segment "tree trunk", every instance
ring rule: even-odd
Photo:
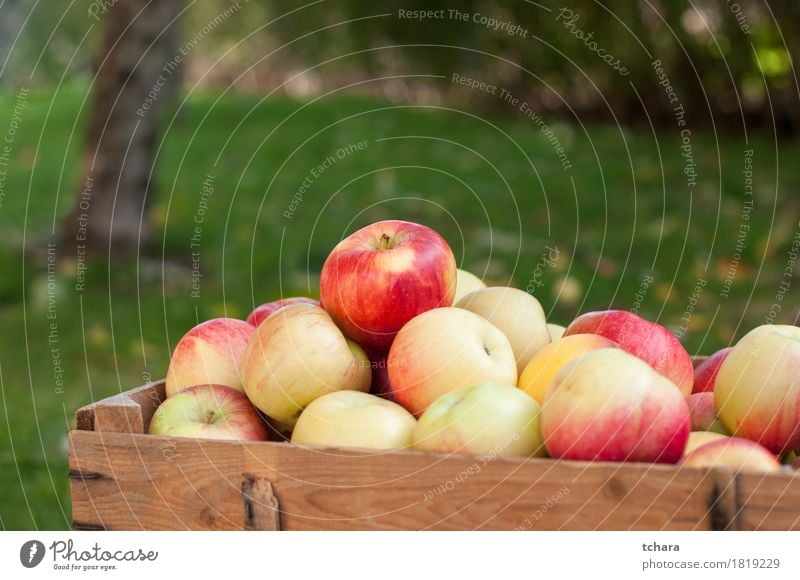
[[[148,243],[152,234],[148,208],[151,200],[160,111],[180,84],[180,64],[183,56],[179,49],[179,28],[176,18],[184,5],[180,0],[117,0],[105,16],[101,50],[96,58],[92,101],[83,161],[83,170],[73,208],[62,228],[65,245],[74,256],[111,253],[115,258],[129,256]]]

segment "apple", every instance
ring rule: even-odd
[[[563,459],[673,463],[681,458],[690,430],[690,419],[688,407],[678,387],[640,359],[620,349],[606,348],[592,351],[579,357],[559,371],[547,391],[542,409],[542,434],[550,457]]]
[[[456,289],[453,304],[457,303],[463,297],[473,291],[487,287],[481,278],[470,272],[460,269],[456,269]]]
[[[729,433],[720,421],[717,416],[713,392],[703,392],[699,393],[694,393],[686,398],[690,413],[692,431],[713,431],[725,435],[729,435]]]
[[[762,472],[777,472],[781,470],[781,464],[773,454],[766,448],[752,441],[746,439],[729,437],[722,440],[713,441],[700,446],[684,457],[680,463],[686,467],[725,468],[745,471]]]
[[[688,440],[684,452],[684,457],[699,447],[713,441],[730,438],[727,436],[716,432],[708,431],[694,431],[689,434]]]
[[[265,319],[280,308],[293,304],[302,303],[320,305],[319,301],[306,297],[291,297],[282,299],[263,304],[255,308],[249,315],[246,320],[250,325],[257,326]]]
[[[344,336],[328,314],[321,307],[310,304],[294,304],[277,310],[257,327],[244,355],[242,366],[242,378],[245,392],[256,407],[275,420],[292,427],[301,411],[315,399],[327,393],[344,390],[368,391],[371,381],[371,371],[369,359],[361,347]]]
[[[725,427],[733,434],[759,443],[777,455],[800,448],[800,328],[787,325],[763,325],[750,331],[733,347],[720,367],[714,391],[718,414]]]
[[[603,336],[591,334],[579,334],[565,337],[546,346],[533,357],[524,369],[518,381],[519,388],[535,399],[538,403],[543,404],[547,389],[558,371],[570,362],[582,355],[601,348],[615,348],[616,344]]]
[[[515,288],[507,287],[489,287],[469,293],[457,303],[456,307],[468,310],[483,317],[505,334],[511,344],[517,363],[518,374],[522,371],[533,356],[551,342],[544,311],[538,300],[526,292]]]
[[[387,359],[388,374],[395,400],[417,417],[434,401],[449,392],[487,382],[515,385],[517,378],[516,362],[511,345],[505,335],[492,324],[480,316],[463,309],[450,307],[431,310],[417,316],[401,329],[393,343]]]
[[[588,333],[599,334],[616,342],[620,348],[641,359],[678,386],[685,397],[692,393],[694,371],[691,358],[676,337],[666,328],[656,323],[648,321],[631,312],[619,310],[609,310],[587,313],[578,317],[566,329],[565,336]]]
[[[240,372],[241,361],[248,343],[254,332],[253,326],[241,320],[229,318],[216,318],[204,322],[191,329],[180,339],[173,352],[167,371],[165,388],[167,397],[171,397],[185,388],[200,384],[221,384],[242,391],[243,387]]]
[[[708,392],[713,392],[715,385],[719,369],[730,351],[732,347],[729,347],[716,352],[696,367],[694,371],[694,376],[693,393]]]
[[[242,392],[224,385],[208,384],[200,384],[184,389],[161,403],[156,410],[150,422],[148,432],[153,435],[196,438],[257,441],[268,440],[268,435],[266,425],[251,403]]]
[[[386,352],[398,331],[415,316],[430,309],[452,305],[456,286],[456,265],[452,250],[440,235],[426,226],[404,221],[391,220],[378,222],[363,228],[341,241],[332,251],[323,265],[320,282],[321,301],[324,308],[347,336],[360,344]]]
[[[364,348],[369,359],[372,372],[372,378],[369,393],[394,402],[394,394],[391,387],[388,371],[388,354],[372,349]]]
[[[412,441],[412,435],[416,422],[415,418],[400,405],[376,396],[362,392],[345,390],[327,394],[315,399],[301,414],[294,428],[291,441],[298,445],[317,445],[391,450],[409,447]]]
[[[413,432],[413,448],[417,450],[450,453],[465,453],[492,456],[543,456],[545,452],[543,447],[540,426],[540,405],[513,385],[485,383],[445,394],[430,405],[421,416]]]
[[[547,328],[551,338],[551,342],[554,342],[562,338],[566,329],[564,326],[558,324],[552,323],[547,323]]]

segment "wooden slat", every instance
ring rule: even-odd
[[[166,398],[164,380],[156,382],[149,383],[134,389],[103,399],[92,404],[80,408],[76,413],[76,429],[88,431],[101,430],[108,432],[129,432],[142,433],[146,432],[153,414],[160,404]]]
[[[128,434],[73,431],[71,435],[70,467],[72,471],[73,514],[77,527],[112,529],[240,529],[277,526],[259,513],[248,521],[244,501],[254,493],[241,493],[246,473],[280,502],[280,528],[289,530],[312,529],[648,529],[695,529],[736,528],[737,505],[730,495],[732,488],[717,479],[719,472],[637,464],[591,464],[535,459],[498,459],[487,462],[475,457],[406,452],[378,454],[342,449],[303,449],[281,443],[248,443],[207,441]],[[256,503],[269,507],[268,499]]]
[[[766,476],[752,473],[742,473],[737,476],[737,494],[741,510],[739,518],[741,530],[800,530],[800,472],[793,473],[784,473]]]
[[[159,529],[164,530],[215,530],[243,528],[243,512],[240,486],[242,474],[241,447],[235,443],[222,449],[211,446],[206,454],[207,443],[198,440],[155,437],[125,433],[72,431],[70,435],[70,455],[69,459],[74,527],[115,530]]]

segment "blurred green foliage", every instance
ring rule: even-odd
[[[180,24],[187,42],[194,38],[187,75],[189,83],[229,85],[251,90],[273,89],[300,71],[311,70],[305,77],[319,91],[366,78],[395,77],[384,89],[400,96],[420,85],[431,91],[424,79],[398,77],[428,74],[449,76],[453,71],[504,87],[538,105],[572,116],[645,123],[647,117],[669,121],[671,111],[651,65],[659,59],[694,123],[742,130],[742,119],[749,124],[775,124],[780,132],[795,132],[800,125],[796,102],[798,86],[791,63],[800,58],[800,38],[786,27],[800,20],[800,4],[789,0],[722,2],[706,0],[691,3],[626,1],[613,3],[585,0],[560,3],[472,0],[388,0],[374,4],[355,0],[325,1],[208,0],[189,3]],[[32,0],[10,0],[4,4],[4,21],[0,26],[0,56],[7,51],[11,56],[0,77],[0,87],[24,84],[53,85],[67,79],[91,79],[91,54],[98,56],[100,20],[94,17],[103,0],[76,0],[58,12]],[[621,76],[601,56],[612,55],[630,72]],[[469,99],[493,107],[496,101],[473,93]],[[421,18],[406,16],[415,11],[437,11],[435,17]]]

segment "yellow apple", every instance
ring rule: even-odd
[[[449,392],[487,382],[516,385],[517,369],[512,347],[504,334],[481,316],[460,308],[447,307],[431,310],[415,317],[400,330],[391,347],[387,361],[389,378],[394,400],[418,417],[434,400]]]
[[[374,395],[356,391],[345,390],[327,394],[315,399],[301,414],[294,428],[291,441],[299,445],[325,445],[343,447],[355,447],[373,449],[401,449],[411,445],[413,431],[416,424],[415,418],[400,405]]]
[[[244,355],[242,366],[242,379],[246,393],[255,406],[272,418],[291,427],[303,409],[317,398],[328,393],[344,390],[368,391],[371,383],[371,366],[366,354],[360,346],[345,337],[330,317],[321,307],[310,304],[294,304],[277,310],[257,327]]]
[[[720,433],[709,431],[695,431],[690,432],[684,453],[684,457],[699,447],[713,441],[729,438],[727,436]]]
[[[481,316],[490,322],[506,335],[512,347],[517,364],[518,374],[522,371],[534,355],[551,342],[544,312],[538,300],[526,292],[515,288],[505,287],[490,287],[469,293],[455,304],[456,307],[465,309]]]
[[[547,345],[532,358],[524,369],[519,379],[517,386],[541,404],[544,402],[546,392],[548,387],[559,370],[583,354],[602,348],[612,348],[617,345],[611,340],[599,335],[589,334],[581,334],[566,337]]]
[[[763,325],[747,333],[730,351],[719,369],[714,390],[714,396],[719,418],[727,429],[733,434],[759,443],[777,455],[800,448],[800,328],[786,325]]]
[[[558,324],[552,323],[547,323],[547,327],[551,338],[551,342],[554,342],[562,338],[566,329],[564,326]]]
[[[698,447],[681,460],[681,465],[691,467],[721,467],[730,469],[760,472],[778,472],[781,468],[779,461],[768,449],[747,439],[726,437],[725,439],[710,442]]]
[[[473,291],[480,289],[485,288],[486,284],[476,275],[468,271],[460,269],[456,269],[456,288],[454,300],[454,305],[462,298]]]

